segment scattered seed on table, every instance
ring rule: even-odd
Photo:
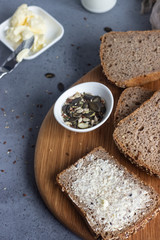
[[[113,31],[112,30],[112,28],[108,27],[106,27],[105,26],[104,31],[109,32]]]
[[[55,74],[53,73],[46,73],[45,76],[47,78],[54,78],[55,76]]]
[[[57,88],[58,86],[58,90],[62,92],[63,90],[64,92],[64,84],[60,82],[59,84],[58,82]]]

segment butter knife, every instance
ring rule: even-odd
[[[14,68],[18,66],[20,62],[17,61],[16,58],[19,53],[24,49],[30,49],[32,47],[34,40],[34,36],[32,36],[32,37],[28,39],[23,41],[17,48],[6,60],[2,65],[0,68],[0,78],[1,78],[6,74],[12,72]]]

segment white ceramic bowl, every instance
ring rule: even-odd
[[[53,112],[56,120],[58,121],[60,125],[61,125],[65,128],[71,131],[78,132],[88,132],[96,129],[102,125],[109,117],[112,111],[114,102],[113,96],[110,90],[104,85],[100,83],[96,82],[85,82],[87,83],[82,83],[75,86],[69,89],[62,94],[57,100],[54,106]],[[105,101],[106,107],[106,111],[103,118],[101,122],[100,122],[96,125],[92,127],[84,129],[77,129],[69,126],[64,123],[61,110],[62,110],[62,107],[66,100],[68,98],[74,95],[76,92],[83,93],[89,93],[93,95],[97,95],[104,99]]]
[[[29,6],[28,9],[32,11],[34,13],[42,17],[47,28],[47,30],[45,36],[47,43],[47,45],[36,53],[31,52],[29,57],[27,57],[24,59],[29,60],[30,60],[38,56],[54,44],[61,39],[64,33],[64,29],[62,25],[53,17],[41,8],[36,6]],[[17,46],[12,42],[10,40],[6,39],[6,30],[9,28],[10,24],[10,19],[12,18],[9,18],[1,24],[0,25],[0,40],[12,51],[14,51]]]

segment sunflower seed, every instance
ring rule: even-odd
[[[89,124],[88,126],[88,122],[84,123],[80,123],[79,122],[78,127],[82,129],[88,128]]]
[[[83,121],[86,122],[90,122],[90,119],[89,118],[85,118],[84,116]]]

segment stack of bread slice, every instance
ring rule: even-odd
[[[120,151],[134,163],[144,169],[151,174],[155,174],[160,177],[160,90],[153,94],[153,91],[152,91],[139,87],[140,85],[155,81],[160,79],[160,66],[159,62],[160,56],[160,30],[153,30],[151,31],[140,31],[118,32],[111,32],[103,35],[101,39],[100,52],[101,64],[105,74],[110,81],[119,87],[126,88],[122,93],[119,99],[114,116],[114,123],[116,128],[113,134],[114,140]]]
[[[134,163],[138,166],[144,169],[151,174],[155,174],[160,178],[160,91],[156,91],[151,98],[143,103],[143,104],[130,114],[120,121],[114,131],[113,136],[114,140],[120,151],[124,153],[124,155],[130,159],[132,163]]]

